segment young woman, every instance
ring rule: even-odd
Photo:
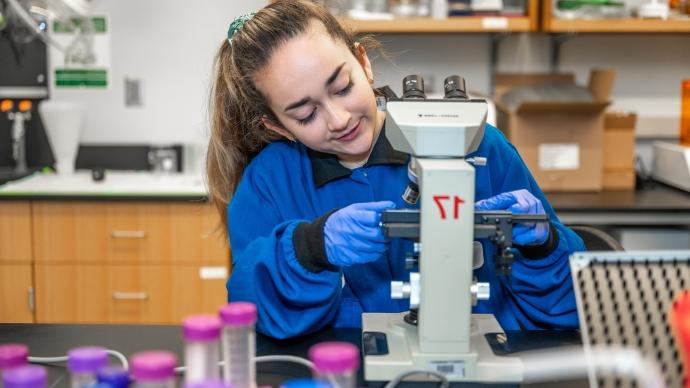
[[[258,331],[280,339],[310,333],[326,326],[360,327],[362,312],[400,312],[409,308],[408,302],[390,299],[390,281],[410,278],[404,264],[405,252],[412,250],[412,242],[398,239],[386,240],[377,224],[382,210],[408,207],[400,197],[408,181],[406,171],[409,155],[394,150],[383,133],[385,113],[377,110],[372,68],[363,41],[357,42],[322,6],[303,0],[277,1],[255,13],[234,19],[218,54],[211,106],[212,129],[207,165],[210,196],[226,223],[232,248],[233,270],[227,285],[229,300],[253,301],[259,309]],[[510,277],[497,277],[493,263],[493,245],[482,240],[486,263],[473,274],[480,280],[491,284],[492,299],[479,302],[473,311],[494,314],[504,329],[575,328],[578,323],[568,261],[571,252],[585,250],[581,239],[561,224],[518,154],[497,129],[487,124],[481,146],[472,156],[486,156],[488,165],[476,168],[476,208],[480,210],[507,209],[517,213],[548,213],[552,223],[515,226],[514,235],[517,250]]]

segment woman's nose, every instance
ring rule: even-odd
[[[329,104],[326,108],[328,116],[328,130],[336,132],[347,129],[350,119],[351,115],[349,111],[339,104]]]

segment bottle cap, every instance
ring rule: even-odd
[[[129,386],[130,380],[128,371],[121,367],[112,366],[100,369],[97,373],[97,379],[99,383],[104,383],[113,388],[126,388]]]
[[[68,368],[71,372],[82,373],[95,373],[100,369],[106,367],[108,363],[108,356],[105,349],[100,347],[81,347],[72,349],[68,353]]]
[[[238,326],[255,324],[257,317],[257,310],[255,304],[248,302],[231,302],[222,307],[221,308],[219,314],[224,325]]]
[[[355,345],[345,342],[324,342],[311,347],[309,351],[309,358],[315,365],[316,370],[323,373],[338,373],[349,372],[355,370],[359,367],[359,363],[360,359],[359,350]]]
[[[190,316],[184,319],[183,324],[183,335],[185,340],[190,341],[202,341],[207,342],[216,340],[220,338],[221,323],[218,317],[211,315],[193,315],[195,316]]]
[[[22,344],[8,343],[10,344],[6,344],[0,345],[0,369],[11,368],[22,366],[28,364],[28,347]]]
[[[26,365],[21,367],[15,368],[8,370],[3,373],[3,382],[5,388],[42,388],[46,386],[47,376],[45,368],[37,365]]]
[[[299,379],[294,379],[284,382],[279,388],[332,388],[332,385],[324,381],[307,378],[301,378]]]
[[[160,380],[174,377],[175,373],[174,369],[177,363],[177,358],[173,353],[162,351],[148,351],[135,354],[132,358],[131,369],[132,374],[135,380]]]

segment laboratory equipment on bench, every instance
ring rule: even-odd
[[[690,80],[683,80],[681,84],[681,112],[680,123],[679,144],[664,142],[657,142],[653,143],[653,163],[652,172],[654,179],[677,188],[690,192]]]
[[[96,62],[96,53],[93,46],[94,25],[89,21],[93,2],[89,0],[5,0],[7,6],[5,10],[9,15],[6,22],[11,41],[15,44],[27,44],[37,37],[49,45],[54,47],[64,54],[66,64],[90,65]],[[49,35],[47,24],[56,20],[66,29],[77,31],[72,41],[65,45],[58,42]]]
[[[512,260],[512,225],[516,222],[548,222],[547,215],[513,215],[506,211],[475,212],[475,171],[472,163],[479,165],[486,163],[484,158],[467,158],[479,145],[483,137],[488,108],[485,100],[467,98],[464,80],[457,76],[448,77],[444,82],[445,97],[441,99],[425,99],[423,78],[413,75],[403,79],[403,98],[388,100],[385,133],[394,149],[411,154],[409,167],[410,185],[405,191],[406,201],[413,204],[418,189],[420,209],[400,209],[385,211],[380,218],[385,236],[411,239],[416,242],[412,260],[418,263],[419,271],[410,273],[410,282],[392,282],[392,298],[410,298],[411,313],[363,313],[363,346],[366,381],[389,381],[410,370],[430,370],[444,374],[451,381],[494,382],[521,382],[521,363],[518,358],[495,356],[484,334],[504,332],[492,314],[472,314],[472,306],[478,300],[489,299],[489,283],[478,283],[473,278],[475,239],[486,238],[496,245],[495,265],[498,275],[510,275]]]
[[[684,146],[684,145],[658,141],[653,143],[653,155],[652,174],[654,179],[661,182],[680,189],[690,192],[690,146]]]
[[[680,387],[686,383],[681,353],[680,338],[673,338],[674,319],[668,320],[669,312],[690,286],[690,250],[680,251],[577,252],[570,257],[570,264],[585,356],[595,348],[605,344],[611,347],[626,347],[636,349],[644,356],[650,358],[658,367],[661,379],[669,387]],[[590,388],[631,387],[629,378],[609,376],[590,370]]]
[[[7,114],[8,119],[12,122],[12,154],[15,164],[14,173],[21,174],[27,172],[26,149],[26,127],[25,123],[30,120],[32,116],[31,111],[33,105],[30,100],[20,100],[15,107],[15,102],[9,99],[5,99],[0,104],[0,111]]]
[[[73,174],[75,169],[75,163],[85,115],[85,107],[80,103],[68,101],[44,100],[40,104],[38,109],[45,126],[46,131],[56,162],[56,169],[59,174]]]
[[[256,349],[256,342],[255,325],[257,318],[257,310],[255,305],[249,302],[231,302],[220,308],[219,315],[223,326],[222,334],[223,374],[224,382],[236,388],[254,388],[256,384],[256,373],[254,360]]]
[[[183,335],[185,342],[185,359],[186,367],[185,380],[186,384],[212,380],[219,380],[220,376],[219,369],[217,366],[220,360],[220,347],[221,325],[220,319],[216,316],[212,315],[194,315],[184,319],[183,324]]]

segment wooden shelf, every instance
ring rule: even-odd
[[[344,24],[352,28],[358,33],[457,33],[461,32],[470,33],[495,32],[524,32],[537,30],[529,17],[502,17],[498,16],[486,17],[469,16],[467,17],[451,17],[447,19],[439,20],[428,18],[403,18],[392,20],[383,20],[377,21],[367,20],[341,19]]]
[[[550,25],[544,25],[544,30],[551,32],[569,32],[592,33],[685,33],[690,32],[690,20],[686,19],[666,20],[638,19],[584,20],[573,20],[551,19]]]
[[[609,19],[587,20],[572,20],[560,19],[553,17],[551,1],[543,1],[541,11],[541,30],[546,32],[565,33],[690,33],[690,18],[661,20],[657,19]]]

